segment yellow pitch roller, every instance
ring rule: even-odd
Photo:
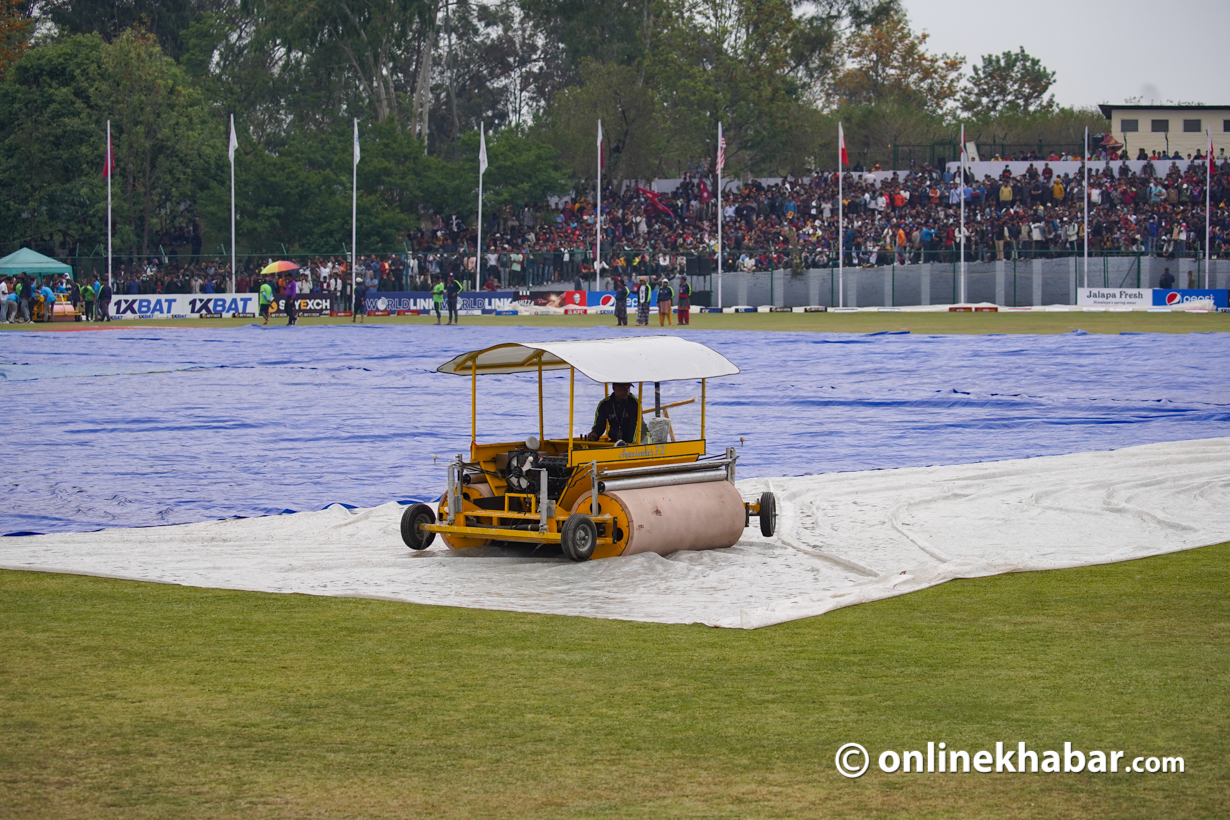
[[[408,547],[419,551],[431,545],[437,533],[453,550],[499,543],[559,544],[565,556],[577,561],[647,552],[665,554],[679,550],[723,548],[734,545],[755,516],[765,537],[774,534],[777,501],[766,491],[757,501],[745,503],[734,486],[737,452],[729,446],[722,455],[708,455],[705,437],[706,380],[739,373],[739,369],[722,355],[701,344],[668,335],[604,340],[504,344],[459,355],[438,368],[438,372],[471,377],[471,452],[449,463],[446,491],[434,509],[429,504],[411,504],[401,518],[401,536]],[[537,373],[539,432],[521,441],[478,444],[477,417],[479,375]],[[689,439],[674,428],[668,409],[696,401],[661,404],[662,382],[700,381],[700,422],[698,438]],[[543,372],[569,370],[569,428],[567,437],[548,438],[544,429]],[[594,430],[579,434],[573,427],[576,373],[608,386],[608,394],[598,406]],[[653,384],[654,407],[643,410],[641,398],[646,385]]]

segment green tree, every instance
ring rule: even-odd
[[[872,105],[889,102],[936,112],[945,112],[951,108],[957,94],[964,58],[946,54],[932,55],[927,50],[928,33],[914,34],[904,14],[896,14],[864,31],[855,32],[842,44],[846,67],[836,75],[826,91],[830,103],[853,105]]]
[[[49,253],[77,241],[98,242],[105,217],[105,184],[100,176],[104,161],[103,123],[93,107],[93,90],[100,80],[100,66],[105,46],[96,34],[68,38],[29,50],[10,68],[0,86],[0,109],[6,113],[0,121],[0,239],[6,253],[24,245],[38,246]]]
[[[960,103],[963,110],[976,117],[1005,113],[1024,114],[1055,111],[1054,97],[1047,94],[1055,79],[1055,74],[1045,68],[1041,61],[1025,52],[1022,46],[1017,52],[1007,51],[1000,55],[984,55],[980,66],[973,66],[972,74],[961,94]]]
[[[20,58],[28,46],[30,37],[33,33],[34,23],[27,10],[25,0],[0,0],[0,80],[3,80],[6,69]]]
[[[561,90],[557,95],[549,116],[548,139],[558,150],[574,179],[593,180],[597,167],[597,121],[602,119],[607,163],[604,177],[617,185],[624,179],[646,179],[659,174],[662,160],[670,148],[664,132],[664,111],[653,90],[642,81],[636,67],[588,60],[582,67],[580,84]]]
[[[100,82],[93,96],[94,107],[111,118],[117,177],[126,225],[132,232],[123,238],[146,256],[161,234],[192,218],[189,207],[204,180],[222,180],[223,133],[213,121],[199,92],[190,85],[183,70],[162,52],[153,36],[136,31],[125,32],[102,50]]]
[[[202,14],[221,9],[232,4],[229,0],[71,0],[71,2],[38,3],[40,14],[54,24],[59,31],[66,34],[98,34],[107,42],[113,41],[125,32],[138,28],[154,36],[165,54],[178,60],[184,49],[183,34]]]
[[[808,79],[812,67],[824,58],[823,50],[801,56],[799,49],[799,24],[789,0],[705,0],[693,7],[681,7],[663,20],[647,63],[647,75],[663,105],[671,152],[678,161],[711,163],[716,153],[717,122],[724,122],[730,168],[766,172],[790,170],[790,146],[804,140],[816,112]]]

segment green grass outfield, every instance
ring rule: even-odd
[[[619,817],[1224,818],[1230,810],[1230,544],[1109,566],[969,580],[753,632],[430,607],[375,601],[206,590],[39,573],[0,572],[0,817],[81,818]],[[1226,315],[1073,313],[696,315],[693,328],[942,333],[1182,332],[1230,330]],[[875,768],[855,781],[835,772],[834,752],[852,740],[873,751],[923,749],[930,740],[972,752],[1024,741],[1030,749],[1122,750],[1135,756],[1182,756],[1183,774],[883,774]],[[468,317],[465,324],[575,327],[610,324],[609,317]],[[219,327],[251,324],[251,319],[139,324]],[[370,320],[425,325],[423,317]],[[345,321],[304,318],[302,325]]]
[[[219,591],[40,573],[0,572],[0,816],[57,818],[642,817],[1189,818],[1230,816],[1230,544],[1113,565],[968,580],[752,632],[418,606],[379,601]],[[835,772],[834,753],[843,742],[858,741],[872,751],[924,749],[930,739],[972,752],[1025,741],[1029,749],[1123,750],[1133,756],[1183,756],[1183,774],[884,774],[875,767],[856,781]]]
[[[1201,314],[1180,312],[1163,313],[1137,312],[1013,312],[997,313],[904,312],[723,314],[692,314],[692,329],[808,331],[858,333],[907,330],[919,334],[1055,334],[1080,329],[1093,333],[1147,332],[1172,333],[1230,331],[1230,314],[1216,313]],[[196,319],[155,321],[126,320],[104,324],[74,323],[0,325],[2,330],[48,330],[59,331],[135,327],[234,327],[260,323],[251,319]],[[463,325],[569,327],[615,326],[612,315],[542,315],[461,317]],[[434,317],[368,317],[367,324],[435,325]],[[299,326],[351,324],[350,318],[302,317]],[[659,328],[656,317],[651,316],[651,329]],[[285,324],[285,317],[269,324]]]

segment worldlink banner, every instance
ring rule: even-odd
[[[400,311],[411,311],[428,312],[433,310],[433,295],[429,292],[380,292],[368,295],[364,301],[367,312],[386,311],[393,313]],[[465,314],[500,311],[515,311],[517,307],[515,291],[462,291],[458,296],[458,311]],[[441,308],[447,309],[447,298]]]

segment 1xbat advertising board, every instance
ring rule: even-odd
[[[243,314],[255,314],[258,309],[259,297],[255,293],[210,295],[174,294],[141,295],[135,296],[122,295],[113,297],[109,311],[112,319],[198,318],[204,316]]]

